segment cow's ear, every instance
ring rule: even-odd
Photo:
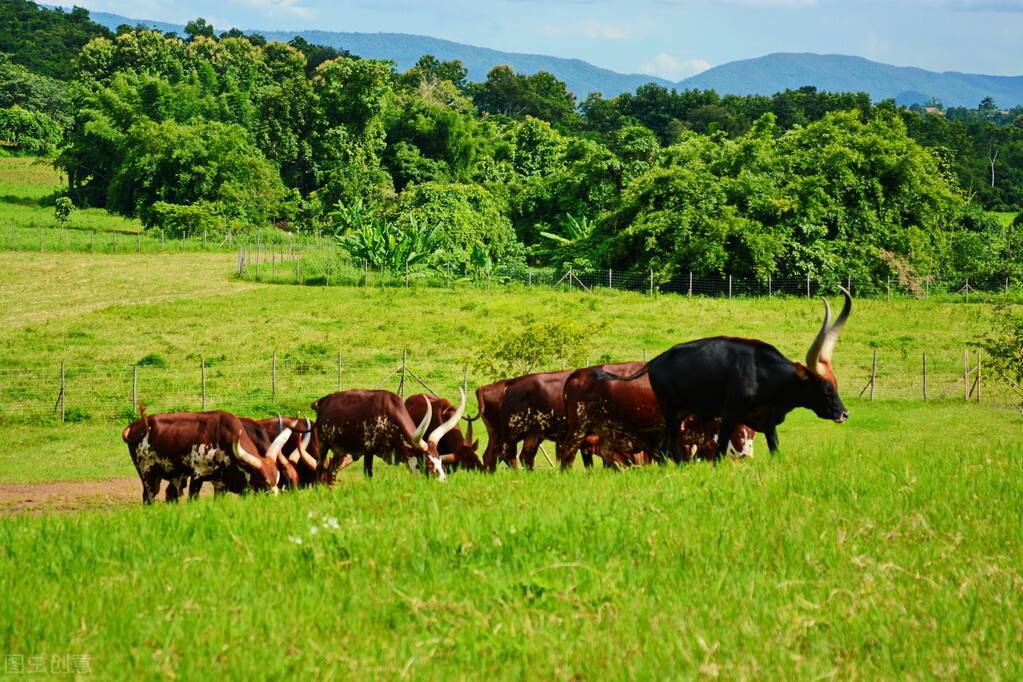
[[[797,375],[800,379],[805,381],[809,379],[811,373],[807,367],[801,363],[794,363],[795,370]]]

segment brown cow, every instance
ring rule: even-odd
[[[563,469],[572,466],[575,450],[582,445],[585,449],[596,450],[606,465],[617,468],[647,463],[659,458],[658,445],[664,428],[663,417],[649,380],[644,374],[629,383],[616,380],[614,374],[636,372],[644,364],[636,362],[585,368],[572,373],[565,386],[566,436],[559,446],[558,457]],[[704,420],[690,414],[682,422],[679,437],[685,459],[716,459],[719,419]],[[727,452],[738,456],[751,456],[755,432],[743,425],[738,425],[733,431]]]
[[[441,460],[451,465],[452,471],[461,468],[468,470],[481,470],[483,466],[477,453],[478,441],[472,441],[472,423],[470,422],[465,436],[457,425],[445,434],[438,443],[438,451],[451,454],[443,456]],[[430,409],[432,417],[428,427],[428,432],[436,429],[455,414],[457,408],[446,399],[426,394],[415,394],[405,400],[406,409],[414,422],[420,422]]]
[[[147,416],[143,407],[142,417],[124,429],[122,435],[142,482],[144,503],[151,504],[158,493],[161,480],[169,480],[165,498],[172,502],[180,496],[189,478],[209,480],[240,492],[249,488],[276,491],[279,480],[277,462],[281,444],[290,434],[274,441],[266,454],[262,455],[236,415],[221,411],[201,413],[176,413]]]
[[[571,371],[531,374],[507,380],[505,390],[501,400],[501,439],[495,448],[496,456],[514,466],[516,445],[521,440],[523,444],[519,458],[527,469],[532,469],[538,448],[543,440],[562,441],[565,435],[564,385]],[[496,460],[491,464],[487,462],[489,471],[493,471]]]
[[[307,418],[284,417],[279,416],[255,421],[264,429],[270,439],[274,439],[286,428],[291,430],[292,434],[282,447],[282,453],[294,469],[297,476],[297,486],[306,487],[316,484],[319,454],[319,441],[315,434],[314,423]]]
[[[421,455],[426,457],[426,469],[443,481],[446,477],[438,444],[443,436],[457,425],[465,409],[465,393],[461,393],[461,403],[453,416],[432,431],[427,439],[423,439],[432,418],[432,408],[428,408],[427,413],[417,428],[400,397],[391,391],[375,390],[351,390],[331,394],[313,403],[312,407],[317,413],[315,431],[319,438],[322,456],[319,465],[320,480],[331,484],[338,470],[362,456],[366,476],[371,478],[373,457],[378,456],[391,464],[395,453],[412,468],[416,468]]]

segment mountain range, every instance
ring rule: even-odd
[[[461,60],[468,70],[470,80],[482,81],[493,66],[507,64],[524,75],[546,70],[560,79],[580,98],[595,91],[609,98],[651,82],[670,88],[683,89],[713,89],[722,94],[769,94],[810,85],[826,91],[866,92],[876,101],[892,99],[905,106],[935,98],[947,106],[976,107],[984,97],[992,97],[1002,107],[1023,106],[1023,75],[1015,77],[929,71],[924,69],[889,65],[854,56],[804,53],[776,53],[757,58],[730,62],[677,82],[642,74],[624,74],[596,66],[581,60],[542,55],[504,52],[420,35],[393,33],[334,32],[317,30],[281,31],[253,29],[268,39],[287,41],[298,35],[310,42],[345,49],[361,57],[393,60],[400,71],[409,68],[423,55],[430,54],[442,60]],[[104,12],[90,12],[93,20],[112,29],[120,25],[142,25],[164,32],[183,34],[183,25],[135,19]]]

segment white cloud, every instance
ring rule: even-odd
[[[671,80],[678,80],[695,75],[712,67],[707,60],[699,58],[691,59],[680,59],[666,52],[660,52],[649,61],[640,66],[639,72]]]

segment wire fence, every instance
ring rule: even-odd
[[[155,366],[97,364],[69,359],[57,366],[0,369],[0,424],[55,424],[66,423],[125,424],[137,417],[137,404],[144,403],[152,413],[222,409],[247,416],[262,417],[278,414],[311,414],[311,402],[334,391],[355,388],[386,388],[407,396],[417,392],[435,393],[456,401],[459,385],[471,393],[476,384],[465,368],[452,361],[425,358],[417,368],[406,352],[395,357],[365,356],[363,362],[347,362],[341,353],[331,358],[322,354],[313,359],[274,353],[248,360],[203,357]],[[1023,389],[986,373],[981,352],[964,348],[961,353],[933,352],[910,354],[896,350],[877,349],[862,357],[842,356],[840,373],[844,397],[877,400],[937,400],[986,403],[1008,408],[1019,405]],[[604,355],[585,359],[584,365],[641,358],[615,358]],[[534,371],[553,371],[569,368],[551,365]],[[643,352],[643,360],[654,356],[655,351]],[[470,398],[469,413],[475,412],[474,400]]]
[[[150,254],[196,252],[236,252],[238,278],[265,283],[314,286],[447,287],[464,281],[486,286],[512,284],[584,291],[608,290],[730,298],[782,296],[812,297],[837,293],[839,285],[847,287],[856,297],[883,298],[908,297],[928,300],[931,296],[966,302],[980,302],[1003,296],[1023,297],[1023,282],[1005,274],[965,278],[918,277],[914,278],[852,276],[823,278],[805,274],[759,278],[686,272],[663,278],[652,271],[586,270],[525,267],[496,267],[465,274],[446,269],[381,270],[353,257],[330,236],[294,234],[273,230],[251,233],[213,235],[203,232],[169,235],[160,230],[139,231],[38,227],[9,227],[5,238],[0,236],[0,248],[13,251],[98,253],[103,254]]]
[[[910,298],[925,300],[935,297],[966,302],[979,302],[1007,296],[1023,297],[1023,282],[999,275],[960,279],[920,278],[910,280],[888,277],[881,279],[854,276],[821,278],[810,275],[772,276],[760,279],[721,274],[701,275],[689,272],[663,278],[652,271],[581,270],[529,267],[497,268],[470,276],[459,275],[450,270],[418,268],[400,272],[376,269],[352,257],[338,246],[310,247],[288,252],[280,248],[258,249],[238,247],[236,275],[242,279],[265,283],[316,286],[358,286],[397,287],[420,286],[448,287],[460,282],[468,282],[483,286],[512,285],[592,292],[600,290],[630,291],[649,295],[668,294],[728,298],[746,298],[779,296],[808,297],[837,294],[842,285],[856,297],[881,299]]]

